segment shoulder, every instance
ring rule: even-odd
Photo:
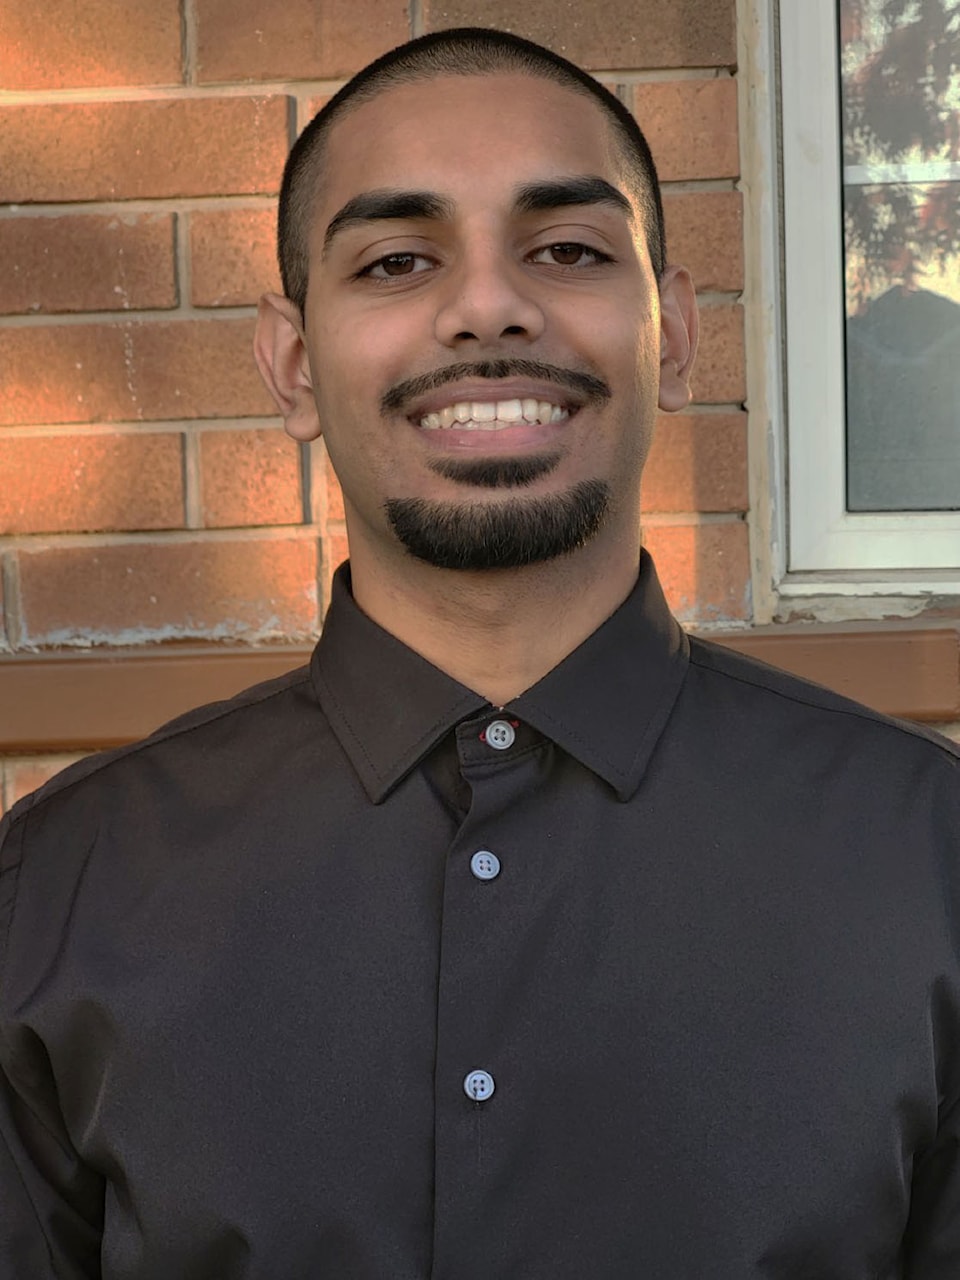
[[[199,706],[169,721],[142,740],[115,749],[92,754],[70,766],[13,806],[0,827],[0,839],[30,815],[54,807],[62,807],[99,788],[111,789],[115,783],[149,769],[158,762],[182,761],[188,770],[192,759],[208,758],[228,744],[230,757],[243,758],[256,753],[269,726],[296,721],[297,712],[320,714],[312,688],[309,667],[304,666],[271,680],[248,688],[229,699]]]
[[[891,717],[826,688],[701,637],[690,636],[690,667],[700,695],[735,704],[745,717],[795,730],[802,725],[825,736],[860,737],[877,742],[888,751],[915,751],[932,759],[938,758],[950,769],[960,764],[960,746],[927,726]]]
[[[307,668],[301,668],[225,700],[197,708],[167,723],[142,741],[83,759],[16,804],[0,822],[0,963],[17,919],[22,947],[39,921],[70,919],[81,884],[110,884],[115,895],[118,882],[136,884],[155,867],[170,873],[196,862],[194,833],[226,826],[237,844],[250,823],[288,783],[291,760],[305,761],[301,767],[316,776],[328,754],[326,724]]]

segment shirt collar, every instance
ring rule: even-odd
[[[681,688],[690,655],[686,637],[667,609],[652,560],[644,551],[635,588],[620,608],[572,653],[531,688],[510,703],[507,710],[539,731],[609,784],[623,801],[635,792]],[[344,564],[334,576],[331,605],[310,668],[320,704],[371,800],[378,804],[456,724],[491,704],[428,662],[367,617],[352,600],[349,566]]]
[[[669,611],[651,557],[643,551],[636,586],[618,610],[561,663],[509,705],[510,711],[545,735],[611,785],[623,802],[635,793],[681,689],[689,663],[689,641]]]

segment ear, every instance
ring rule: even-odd
[[[691,400],[689,380],[697,349],[699,330],[699,318],[694,286],[688,271],[684,267],[673,266],[666,269],[660,285],[661,315],[661,348],[659,406],[664,411],[673,412],[684,409]]]
[[[258,316],[254,342],[254,354],[262,378],[283,417],[287,433],[296,440],[305,442],[317,438],[321,433],[305,342],[302,317],[295,303],[279,294],[267,293],[262,296],[258,305]]]

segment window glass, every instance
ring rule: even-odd
[[[851,512],[944,511],[960,509],[960,0],[840,0],[840,36],[846,319],[846,461],[847,507]]]

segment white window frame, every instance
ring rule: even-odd
[[[960,590],[960,512],[851,513],[846,510],[844,323],[844,285],[837,0],[780,0],[779,15],[787,394],[788,574],[780,588],[790,592],[792,574],[800,574],[811,590],[810,574],[868,580],[881,573],[901,590]],[[884,166],[883,173],[861,167],[847,174],[847,180],[889,180],[905,166]],[[936,166],[935,178],[943,180],[955,166]],[[919,166],[909,169],[910,180],[925,180]]]

